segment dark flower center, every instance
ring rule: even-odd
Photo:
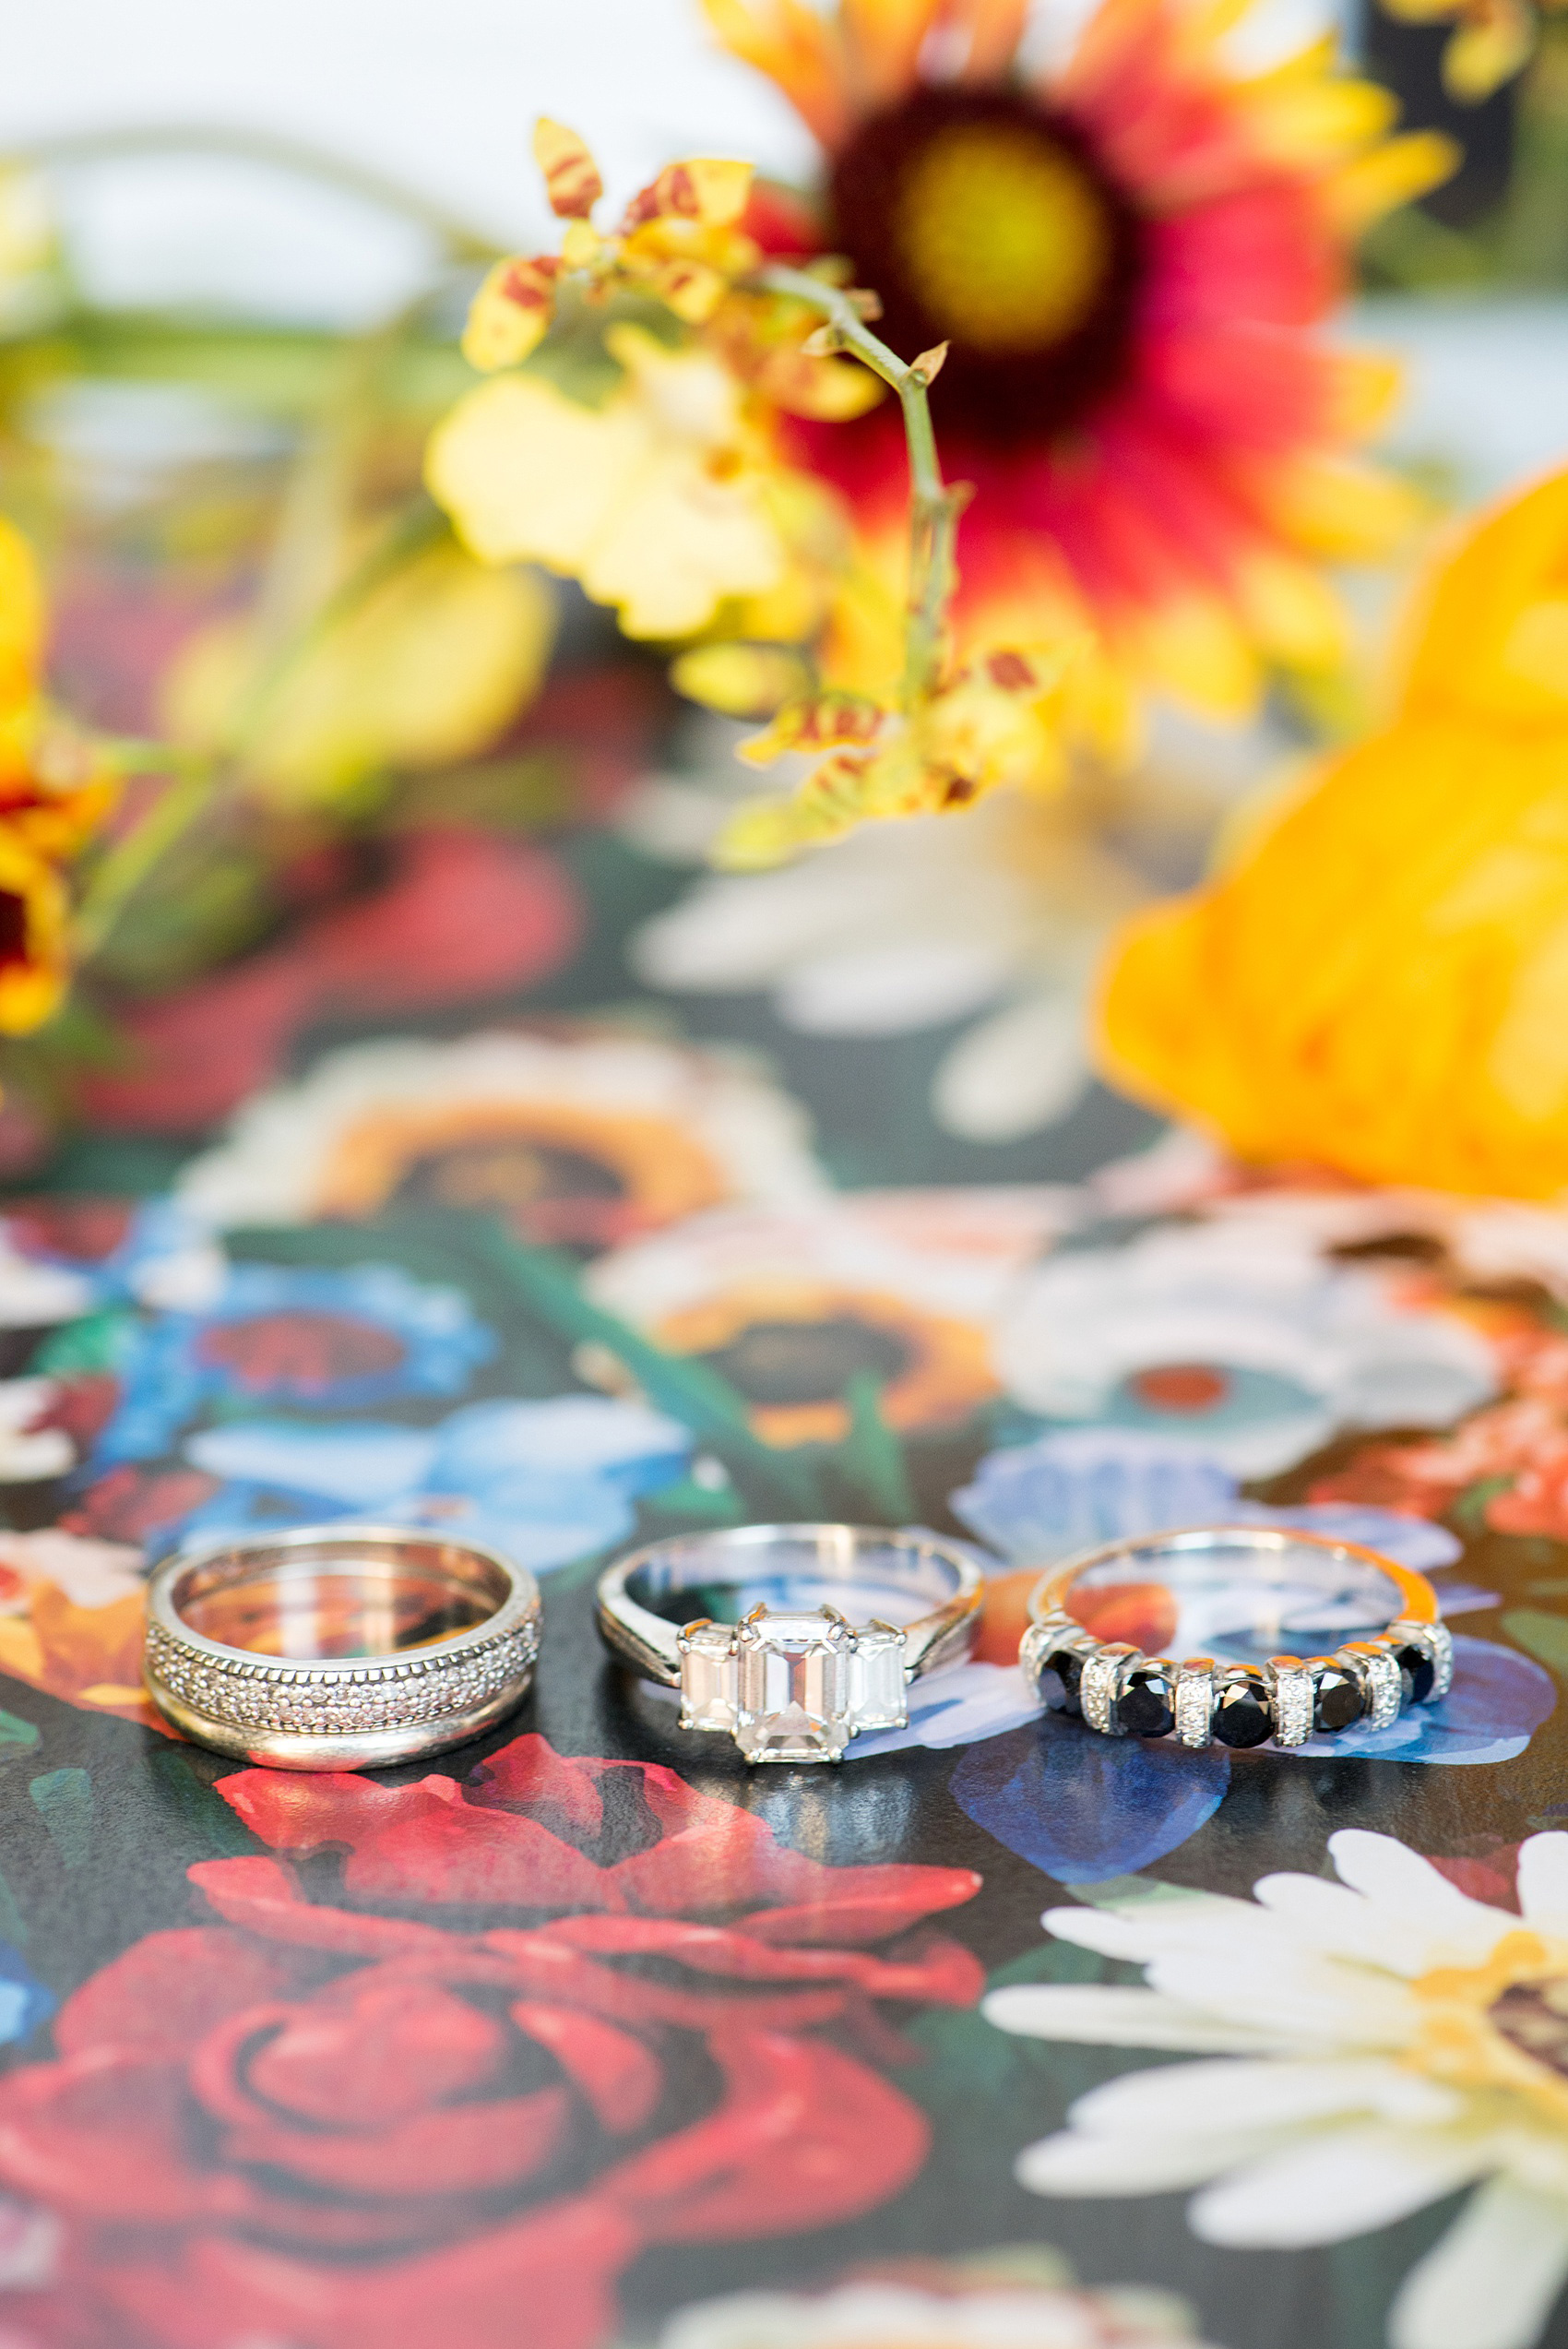
[[[1511,1985],[1490,2008],[1490,2018],[1494,2027],[1515,2045],[1552,2071],[1568,2076],[1568,1981],[1553,1979]]]
[[[577,1151],[519,1135],[478,1139],[422,1155],[408,1165],[397,1192],[401,1202],[466,1208],[528,1210],[546,1201],[572,1198],[612,1199],[623,1193],[623,1180],[613,1168]]]
[[[854,1374],[869,1371],[884,1385],[908,1368],[910,1352],[895,1334],[847,1315],[821,1322],[760,1321],[750,1324],[726,1344],[700,1357],[751,1402],[762,1406],[792,1406],[839,1398]]]
[[[29,964],[28,909],[25,898],[12,891],[0,890],[0,969],[25,967]]]
[[[406,1351],[395,1333],[342,1314],[302,1309],[254,1316],[244,1320],[216,1325],[202,1332],[196,1349],[200,1362],[228,1371],[240,1386],[258,1390],[287,1388],[308,1393],[324,1392],[339,1380],[386,1374],[399,1367]]]
[[[885,339],[907,357],[946,340],[952,347],[935,401],[937,418],[990,442],[1051,437],[1067,429],[1113,388],[1124,370],[1141,263],[1140,221],[1071,124],[1017,94],[925,87],[897,107],[866,120],[836,160],[830,187],[835,242],[852,256],[858,280],[882,295]]]

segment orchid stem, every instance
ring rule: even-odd
[[[114,746],[122,771],[128,774],[162,770],[172,777],[144,816],[102,856],[88,886],[76,918],[74,945],[78,960],[86,962],[101,948],[114,928],[126,903],[168,850],[179,840],[209,802],[216,785],[214,763],[209,757],[169,745],[132,743]]]
[[[947,611],[956,581],[956,546],[958,518],[969,495],[967,484],[945,485],[940,469],[929,402],[930,375],[918,363],[907,363],[870,331],[849,294],[807,271],[772,265],[758,273],[756,282],[767,290],[808,304],[825,317],[835,343],[860,360],[897,393],[902,411],[910,474],[910,547],[905,662],[901,702],[909,711],[939,685],[945,652]]]

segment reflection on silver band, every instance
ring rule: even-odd
[[[478,1735],[520,1703],[531,1681],[539,1643],[540,1602],[533,1577],[492,1549],[395,1528],[339,1523],[283,1532],[266,1539],[217,1540],[186,1548],[159,1566],[149,1581],[143,1675],[153,1701],[176,1728],[216,1751],[267,1766],[305,1771],[372,1768],[434,1755]]]
[[[965,1551],[931,1534],[827,1523],[754,1526],[659,1543],[618,1561],[600,1579],[598,1625],[609,1648],[645,1676],[682,1691],[682,1728],[730,1735],[748,1763],[839,1761],[850,1739],[862,1733],[907,1725],[909,1683],[916,1676],[969,1653],[984,1589],[980,1569]],[[775,1606],[758,1599],[735,1625],[701,1616],[684,1624],[646,1604],[695,1590],[803,1589],[803,1604]],[[872,1594],[896,1613],[895,1601],[937,1602],[910,1620],[853,1622],[818,1592],[824,1584]]]

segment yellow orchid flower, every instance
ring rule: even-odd
[[[1561,471],[1481,519],[1432,574],[1411,616],[1395,714],[1381,731],[1315,769],[1273,817],[1243,836],[1231,865],[1201,891],[1134,918],[1113,948],[1099,1016],[1102,1060],[1112,1079],[1139,1097],[1207,1125],[1245,1158],[1316,1161],[1364,1180],[1552,1199],[1568,1192],[1568,471]]]
[[[548,588],[529,573],[486,567],[448,541],[408,560],[348,614],[324,630],[268,686],[261,681],[265,652],[253,621],[221,620],[190,639],[164,681],[163,718],[174,738],[207,749],[236,751],[276,804],[302,805],[329,802],[379,769],[440,767],[483,751],[540,686],[553,638],[553,611]],[[236,723],[251,737],[237,746]]]
[[[614,606],[628,635],[658,638],[693,637],[722,618],[730,629],[804,638],[818,627],[833,590],[823,509],[832,494],[778,461],[772,423],[779,412],[826,418],[859,414],[880,395],[880,387],[853,364],[801,350],[817,319],[808,307],[739,290],[763,256],[742,224],[753,180],[749,162],[698,157],[671,164],[634,198],[613,233],[601,233],[591,218],[603,188],[590,152],[575,133],[546,120],[536,129],[535,150],[554,211],[567,222],[560,254],[507,259],[492,268],[473,303],[462,347],[471,364],[496,379],[469,392],[434,434],[426,479],[469,549],[489,564],[531,559],[580,582],[590,598]],[[607,388],[601,376],[577,399],[559,370],[528,365],[564,316],[579,339],[586,330],[620,378]],[[646,329],[650,296],[667,314],[667,334]]]
[[[606,341],[625,372],[624,385],[598,410],[581,406],[540,376],[502,375],[469,394],[433,435],[426,467],[431,492],[453,517],[465,542],[486,563],[532,560],[579,580],[590,599],[615,606],[629,636],[676,638],[704,628],[722,599],[767,592],[784,573],[785,546],[766,507],[763,454],[742,417],[739,387],[720,363],[701,348],[666,350],[647,332],[626,326],[611,328]]]
[[[1006,784],[1050,793],[1064,778],[1061,713],[1078,645],[1062,647],[1002,649],[983,656],[902,715],[865,697],[837,690],[785,706],[764,733],[742,747],[742,755],[761,765],[787,752],[826,752],[792,798],[746,806],[730,822],[714,860],[731,870],[774,864],[798,850],[839,837],[867,820],[952,812]]]

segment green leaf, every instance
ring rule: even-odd
[[[903,1445],[888,1425],[881,1411],[881,1384],[873,1371],[861,1370],[852,1375],[843,1392],[851,1415],[850,1431],[837,1452],[837,1465],[865,1494],[873,1520],[896,1526],[911,1524],[919,1516],[919,1504],[907,1472]]]
[[[137,1325],[135,1314],[120,1308],[107,1308],[67,1324],[51,1333],[42,1342],[30,1366],[36,1374],[58,1377],[112,1372],[116,1368],[125,1341]]]
[[[95,1819],[95,1799],[90,1775],[80,1768],[62,1768],[32,1779],[29,1792],[64,1866],[70,1871],[83,1866],[91,1856]]]
[[[41,1731],[35,1723],[0,1709],[0,1765],[36,1750],[41,1741]]]

